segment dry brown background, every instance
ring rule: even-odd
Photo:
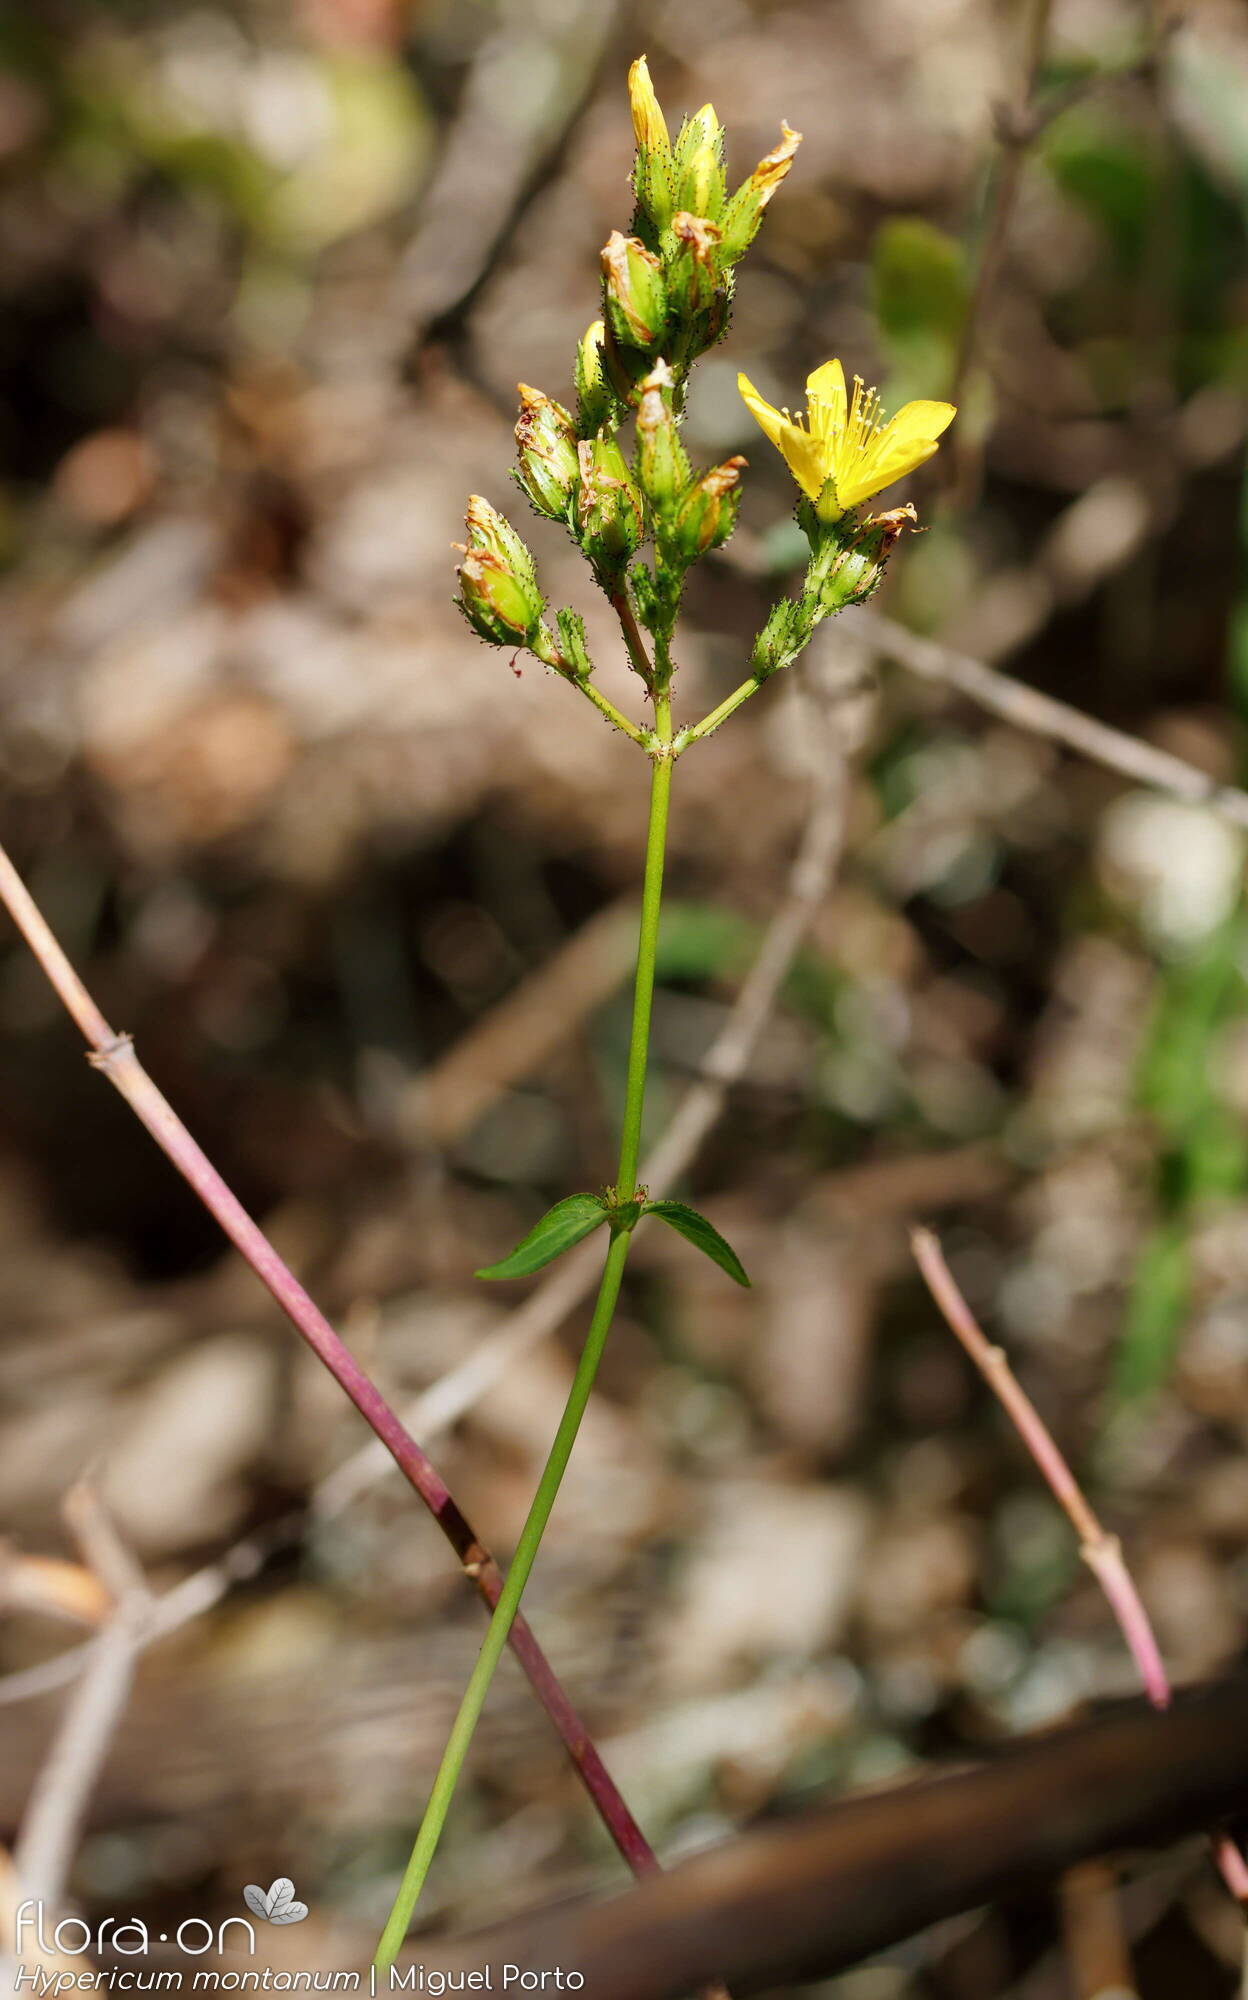
[[[1016,94],[1028,19],[989,0],[401,5],[392,0],[33,6],[0,28],[1,370],[0,821],[14,856],[107,1011],[390,1395],[406,1399],[471,1354],[514,1303],[471,1279],[559,1195],[607,1177],[626,1038],[627,905],[638,884],[645,767],[568,688],[477,643],[452,609],[452,552],[468,490],[504,504],[516,378],[567,397],[572,347],[595,310],[596,250],[628,216],[626,64],[644,48],[671,111],[715,101],[739,178],[790,120],[806,140],[743,271],[730,338],[701,367],[688,428],[696,457],[751,457],[740,538],[691,590],[677,705],[688,720],[734,686],[766,601],[760,571],[790,559],[788,479],[735,396],[738,366],[782,402],[833,352],[899,397],[944,393],[1003,158],[992,107]],[[1248,1614],[1248,1058],[1241,836],[1208,813],[1156,798],[868,657],[874,692],[843,865],[767,1033],[685,1185],[744,1256],[755,1289],[739,1294],[674,1238],[642,1233],[596,1401],[530,1595],[534,1622],[664,1856],[724,1837],[750,1819],[1033,1727],[1133,1680],[1065,1528],[915,1282],[904,1224],[935,1221],[963,1282],[1121,1531],[1176,1678],[1212,1673],[1241,1653]],[[213,1609],[152,1650],[98,1788],[72,1886],[92,1916],[235,1915],[242,1883],[291,1874],[313,1915],[273,1946],[298,1965],[358,1963],[382,1919],[481,1625],[440,1537],[393,1475],[328,1513],[317,1485],[362,1443],[362,1428],[82,1054],[28,956],[6,935],[0,978],[0,1515],[12,1547],[0,1663],[21,1674],[76,1638],[23,1600],[21,1557],[68,1554],[60,1502],[87,1467],[160,1588],[278,1522],[270,1555]],[[958,441],[915,490],[930,531],[903,551],[885,609],[1233,782],[1242,771],[1248,603],[1241,545],[1248,23],[1237,0],[1192,0],[1173,39],[1142,0],[1060,0],[1048,13],[1037,101],[1056,113],[1024,151],[1000,271],[979,322]],[[679,767],[649,1129],[657,1136],[720,1024],[785,882],[808,808],[810,727],[795,674]],[[511,1663],[500,1674],[431,1886],[429,1919],[459,1927],[621,1875]],[[479,1398],[433,1453],[497,1550],[515,1539],[571,1371],[576,1316]],[[1065,1993],[1053,1909],[1037,1902],[963,1923],[818,1990],[825,2000]],[[1127,1898],[1144,1995],[1230,1993],[1236,1926],[1196,1848],[1149,1869]],[[0,1834],[13,1835],[63,1695],[0,1704]],[[608,621],[556,530],[533,527],[547,588],[584,608],[609,690],[633,701]],[[488,1088],[453,1052],[518,995]]]

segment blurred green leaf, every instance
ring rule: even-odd
[[[746,964],[756,939],[756,929],[737,913],[706,902],[665,902],[660,925],[655,975],[661,982],[674,980],[699,981],[730,974]]]
[[[1237,913],[1211,935],[1197,959],[1169,964],[1163,972],[1149,1038],[1142,1059],[1139,1084],[1141,1100],[1172,1139],[1182,1139],[1217,1099],[1208,1064],[1211,1040],[1220,1023],[1241,1011],[1246,997],[1239,959],[1245,942],[1243,918]]]
[[[1159,178],[1142,136],[1099,106],[1069,113],[1050,127],[1044,139],[1044,154],[1059,186],[1098,223],[1123,272],[1138,270],[1155,217]]]
[[[952,338],[959,334],[967,303],[965,256],[960,243],[922,218],[900,217],[888,221],[877,231],[873,253],[873,281],[876,307],[885,331],[896,338],[933,330]]]
[[[887,399],[895,404],[913,397],[943,395],[947,390],[969,298],[965,251],[957,241],[920,217],[903,217],[887,220],[876,233],[872,253],[873,299],[881,337],[891,365]]]
[[[1059,188],[1097,224],[1109,256],[1052,314],[1067,339],[1091,336],[1107,345],[1111,362],[1101,391],[1111,403],[1126,393],[1113,352],[1121,349],[1128,364],[1138,343],[1123,315],[1121,280],[1165,290],[1157,302],[1181,332],[1175,356],[1179,385],[1189,390],[1235,366],[1239,353],[1235,330],[1242,326],[1241,286],[1245,251],[1245,213],[1211,174],[1204,159],[1185,149],[1178,133],[1167,147],[1157,147],[1129,121],[1121,106],[1101,97],[1056,120],[1043,139],[1043,154]]]
[[[1186,1220],[1180,1216],[1160,1226],[1145,1245],[1134,1275],[1115,1364],[1113,1385],[1114,1401],[1119,1405],[1152,1396],[1164,1385],[1171,1367],[1188,1302],[1190,1273]]]

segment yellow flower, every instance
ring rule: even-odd
[[[745,403],[771,442],[778,448],[805,495],[817,502],[829,478],[833,481],[837,508],[848,511],[918,467],[936,452],[939,438],[957,413],[953,404],[923,399],[906,404],[889,422],[882,421],[875,389],[866,390],[857,376],[848,399],[841,362],[835,359],[824,364],[807,377],[807,422],[769,405],[742,373],[737,384]]]
[[[636,142],[639,147],[667,152],[670,144],[666,123],[651,82],[646,58],[643,54],[630,66],[628,82],[631,109]]]

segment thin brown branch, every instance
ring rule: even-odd
[[[1146,1696],[1155,1709],[1165,1709],[1171,1701],[1170,1683],[1149,1617],[1125,1561],[1118,1537],[1108,1534],[1088,1502],[1056,1442],[1013,1373],[1004,1351],[988,1342],[953,1277],[936,1237],[927,1229],[915,1229],[911,1240],[916,1263],[942,1316],[1010,1418],[1020,1438],[1075,1530],[1083,1560],[1095,1575],[1138,1670]],[[1232,1895],[1242,1904],[1248,1897],[1248,1865],[1236,1844],[1222,1833],[1211,1836],[1215,1858]]]
[[[1013,1372],[1005,1352],[987,1341],[954,1278],[935,1235],[927,1229],[914,1229],[911,1238],[913,1254],[923,1279],[948,1326],[1007,1414],[1032,1459],[1074,1528],[1082,1557],[1096,1575],[1138,1669],[1147,1696],[1156,1708],[1165,1708],[1171,1699],[1169,1682],[1149,1620],[1125,1564],[1118,1539],[1105,1531],[1077,1482],[1058,1445]]]
[[[618,618],[631,666],[652,695],[655,687],[655,670],[631,604],[626,583],[621,585],[615,592],[609,594],[609,600]]]
[[[878,614],[859,609],[844,615],[883,655],[926,680],[949,686],[1020,730],[1058,743],[1134,782],[1146,785],[1189,803],[1203,805],[1239,827],[1248,829],[1248,791],[1223,784],[1179,757],[1106,724],[963,653],[920,636]]]
[[[1003,260],[1017,201],[1025,156],[1036,135],[1033,102],[1054,0],[1028,0],[1024,50],[1016,93],[1011,103],[997,109],[994,120],[999,145],[975,275],[950,383],[949,400],[960,405],[975,365],[976,355]],[[972,444],[957,433],[947,460],[949,483],[956,488],[963,487],[971,461]]]

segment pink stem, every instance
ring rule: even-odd
[[[921,1228],[911,1231],[912,1250],[922,1276],[943,1317],[1008,1414],[1032,1458],[1070,1520],[1079,1540],[1081,1557],[1096,1576],[1138,1670],[1146,1696],[1156,1709],[1165,1709],[1171,1700],[1171,1687],[1151,1623],[1123,1557],[1119,1538],[1107,1533],[1088,1502],[1056,1442],[1013,1373],[1004,1351],[988,1342],[955,1281],[933,1232]],[[1210,1836],[1216,1862],[1231,1893],[1241,1902],[1248,1901],[1248,1864],[1229,1835]]]
[[[502,1574],[422,1449],[399,1421],[319,1309],[221,1177],[141,1065],[129,1036],[115,1034],[74,970],[4,850],[0,846],[0,896],[89,1047],[89,1061],[109,1079],[258,1276],[300,1334],[344,1390],[432,1514],[481,1596],[492,1610],[502,1588]],[[576,1769],[624,1860],[637,1876],[657,1870],[657,1860],[609,1775],[585,1727],[524,1619],[515,1619],[509,1642],[569,1751]]]

